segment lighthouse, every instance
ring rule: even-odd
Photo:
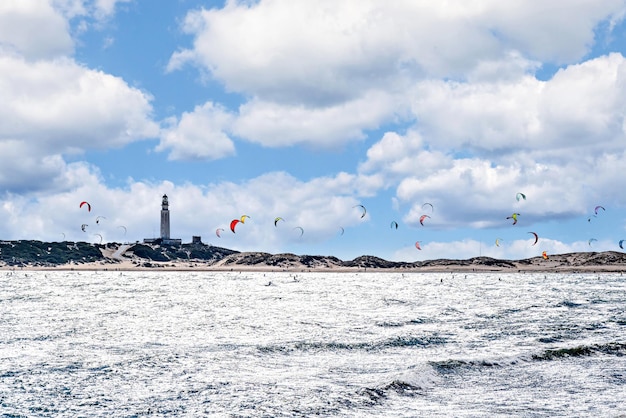
[[[160,226],[160,235],[161,239],[166,240],[170,240],[170,218],[168,197],[165,193],[162,198],[162,204]]]
[[[143,242],[148,244],[161,243],[167,245],[182,245],[182,240],[177,238],[175,239],[171,238],[170,233],[170,219],[169,202],[168,197],[165,193],[162,197],[161,211],[160,216],[160,238],[144,238]]]

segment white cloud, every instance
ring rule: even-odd
[[[185,30],[195,36],[194,50],[183,50],[173,55],[169,67],[172,71],[191,59],[210,72],[230,89],[250,94],[273,102],[324,105],[351,100],[356,97],[355,86],[362,90],[376,88],[381,79],[395,73],[393,60],[389,59],[397,47],[391,47],[388,37],[369,36],[366,31],[371,29],[364,15],[371,13],[371,5],[360,7],[349,2],[322,3],[273,1],[260,3],[251,7],[230,3],[222,10],[205,10],[190,12],[185,21]],[[395,82],[388,78],[387,83]],[[373,45],[381,42],[385,45]]]
[[[346,0],[338,1],[272,0],[249,5],[230,2],[222,9],[191,11],[185,21],[184,30],[194,36],[193,48],[180,51],[172,56],[169,69],[177,69],[186,62],[191,61],[205,69],[231,89],[274,101],[315,103],[345,101],[356,96],[361,89],[393,85],[402,76],[410,74],[410,78],[423,76],[454,77],[466,73],[486,61],[503,60],[517,49],[524,56],[549,62],[574,62],[586,54],[594,40],[594,30],[599,21],[619,19],[625,7],[619,0],[562,2],[557,0],[500,2],[495,0],[478,2],[454,1],[445,3],[405,1],[382,4],[373,0]]]
[[[13,190],[26,191],[46,189],[50,189],[59,183],[62,178],[62,174],[66,167],[66,164],[60,155],[48,155],[39,153],[26,143],[14,140],[0,140],[0,187],[6,190]],[[64,185],[65,188],[70,185]]]
[[[475,159],[456,159],[451,166],[435,171],[409,175],[399,183],[397,190],[399,207],[409,206],[403,221],[416,227],[420,216],[424,213],[423,202],[432,202],[436,209],[435,215],[428,221],[430,226],[442,229],[466,227],[478,228],[507,226],[510,222],[504,219],[514,212],[521,212],[520,225],[531,225],[539,221],[554,219],[586,216],[599,199],[610,200],[612,206],[626,205],[626,194],[614,186],[620,183],[620,169],[626,162],[626,154],[622,152],[589,159],[585,165],[574,163],[562,166],[555,164],[547,165],[537,164],[532,161],[523,164],[495,165],[487,160]],[[518,191],[528,195],[528,201],[517,202],[514,197]]]
[[[513,152],[520,146],[531,148],[536,147],[540,129],[537,103],[544,84],[530,76],[524,76],[513,81],[490,83],[465,83],[430,80],[415,85],[413,111],[419,122],[419,127],[429,146],[436,149],[469,148],[488,151]]]
[[[93,18],[99,21],[114,15],[116,4],[129,2],[133,0],[5,0],[0,3],[0,51],[16,53],[31,61],[73,55],[75,42],[71,35],[70,22],[73,19],[86,19]],[[83,20],[78,26],[84,28],[87,23]]]
[[[358,202],[351,194],[356,178],[346,174],[303,182],[285,173],[271,173],[240,183],[222,182],[202,187],[190,184],[177,185],[167,181],[152,183],[130,180],[124,188],[108,188],[95,168],[82,163],[65,165],[64,179],[71,187],[62,192],[50,191],[36,193],[30,196],[5,194],[0,198],[0,215],[4,221],[0,227],[0,234],[6,239],[75,240],[99,242],[101,235],[104,241],[130,242],[158,236],[161,197],[165,192],[170,198],[172,236],[190,242],[192,235],[202,235],[203,242],[243,251],[296,252],[303,248],[316,247],[337,237],[339,229],[362,228],[360,214],[354,207]],[[421,236],[421,252],[411,244],[397,250],[389,259],[401,261],[412,261],[439,258],[464,259],[480,255],[505,259],[517,259],[539,256],[545,249],[549,254],[591,250],[587,240],[568,243],[542,235],[536,246],[532,245],[533,237],[526,234],[526,229],[518,229],[515,238],[503,240],[498,248],[492,238],[478,240],[474,238],[449,242]],[[616,242],[602,239],[593,243],[593,251],[615,250]],[[245,224],[238,225],[235,234],[229,231],[228,223],[244,214],[250,215]],[[362,251],[365,247],[353,243],[345,252]],[[79,203],[85,199],[91,204],[91,212],[79,207]],[[216,228],[223,228],[222,238],[215,236]],[[277,215],[285,219],[274,226],[274,220]],[[302,227],[305,232],[301,237],[296,227]],[[328,251],[323,255],[344,255]],[[81,231],[81,224],[87,224],[86,231]]]
[[[518,0],[506,3],[494,0],[488,3],[483,16],[486,29],[492,31],[504,45],[524,52],[526,56],[546,62],[565,63],[574,62],[582,58],[590,49],[595,39],[594,31],[600,21],[614,21],[622,18],[625,7],[623,1],[615,0],[594,1],[576,0],[565,3],[557,0],[543,1],[539,0],[527,1]]]
[[[365,129],[374,129],[394,114],[401,106],[402,97],[394,97],[385,93],[372,91],[360,98],[351,102],[324,107],[292,106],[258,100],[252,100],[242,105],[237,112],[232,112],[219,105],[208,102],[201,106],[196,106],[193,111],[183,113],[179,121],[173,118],[169,120],[170,127],[163,130],[157,151],[170,150],[169,158],[173,160],[216,159],[234,155],[235,151],[232,136],[268,147],[276,147],[300,144],[315,148],[333,148],[340,147],[350,141],[361,140],[366,137]]]
[[[576,241],[569,243],[547,237],[540,237],[536,245],[532,245],[535,237],[528,235],[528,239],[503,240],[497,247],[494,240],[482,241],[474,239],[466,239],[447,242],[440,241],[420,242],[421,251],[412,246],[403,248],[396,251],[390,259],[397,261],[421,261],[437,259],[441,258],[463,260],[481,256],[505,260],[518,260],[542,256],[542,252],[546,251],[548,257],[553,254],[563,254],[575,252],[600,251],[615,251],[617,243],[609,240],[604,240],[593,243],[593,248],[589,246],[588,241]]]
[[[415,86],[413,110],[419,122],[419,128],[431,148],[454,149],[465,148],[478,154],[487,152],[516,153],[521,150],[536,151],[537,157],[543,155],[552,158],[573,146],[584,146],[596,154],[621,148],[625,125],[626,61],[621,54],[611,54],[564,68],[548,81],[540,81],[530,76],[493,83],[469,83],[434,81],[425,81]]]
[[[596,58],[561,70],[546,84],[539,107],[543,127],[542,132],[548,139],[560,138],[559,144],[566,148],[571,145],[592,145],[589,149],[597,153],[623,149],[623,141],[625,132],[626,102],[626,59],[620,54],[614,53],[609,55]]]
[[[135,0],[39,0],[51,3],[53,7],[61,13],[68,19],[79,18],[93,18],[100,21],[109,18],[114,15],[117,5],[123,3],[129,3]]]
[[[29,60],[46,59],[58,56],[72,54],[74,43],[69,34],[69,25],[65,18],[57,11],[53,7],[48,0],[10,0],[0,2],[0,53],[10,51],[21,54]]]
[[[289,245],[299,242],[312,243],[322,241],[337,234],[339,226],[349,227],[360,223],[359,215],[354,212],[353,206],[358,203],[352,195],[355,180],[353,176],[341,174],[331,178],[318,178],[307,182],[303,182],[285,173],[278,172],[263,175],[240,184],[226,182],[210,186],[203,201],[206,205],[203,212],[207,214],[207,218],[213,221],[213,228],[223,227],[227,232],[217,243],[224,242],[241,249],[250,249],[274,252],[289,250]],[[238,218],[245,214],[251,217],[242,225],[237,226],[235,236],[230,232],[228,225],[232,219]],[[295,227],[302,227],[306,233],[301,237]],[[284,220],[275,226],[274,219],[281,216]]]
[[[30,178],[54,176],[50,170],[60,172],[59,155],[93,149],[104,149],[122,146],[146,138],[158,136],[158,126],[151,118],[151,96],[127,85],[122,79],[78,65],[70,59],[64,58],[48,61],[28,62],[15,55],[0,55],[0,96],[4,97],[0,105],[0,146],[6,151],[0,155],[0,178],[5,178],[2,187],[13,185],[11,168],[16,164],[11,160],[18,154],[23,155],[22,162],[32,161]]]
[[[395,132],[386,132],[380,141],[371,146],[367,152],[367,160],[359,165],[359,172],[366,173],[383,173],[385,177],[395,182],[408,176],[417,176],[421,173],[426,176],[433,172],[450,167],[452,163],[452,158],[439,151],[431,151],[426,149],[426,144],[420,134],[415,131],[410,131],[405,135],[400,135]]]
[[[157,135],[158,127],[150,118],[151,108],[149,95],[126,84],[122,79],[83,67],[68,59],[28,63],[18,57],[4,56],[0,58],[0,93],[4,99],[0,106],[0,138],[30,139],[31,146],[58,152],[65,152],[72,149],[104,148],[120,146],[138,139]]]
[[[365,138],[365,129],[374,129],[393,116],[399,106],[398,102],[402,99],[382,92],[370,91],[357,99],[339,104],[321,107],[310,107],[303,105],[286,105],[254,99],[240,107],[238,117],[233,126],[234,133],[250,141],[271,147],[305,144],[315,147],[328,148],[340,146],[347,142]]]
[[[130,86],[123,79],[77,64],[71,57],[75,45],[70,33],[69,19],[89,16],[91,10],[103,16],[112,13],[116,1],[99,1],[94,3],[82,0],[11,0],[0,3],[0,138],[0,186],[10,191],[30,191],[40,189],[70,187],[63,184],[66,167],[64,155],[95,149],[121,147],[135,141],[158,136],[159,126],[152,119],[152,96]]]
[[[107,188],[95,167],[77,163],[65,166],[64,178],[73,186],[61,192],[48,190],[35,193],[29,197],[7,194],[0,197],[0,214],[5,220],[0,227],[0,234],[6,239],[23,239],[60,240],[64,234],[66,239],[99,242],[99,234],[107,241],[133,241],[159,235],[161,195],[168,194],[170,202],[172,237],[190,241],[192,235],[201,235],[204,242],[240,250],[279,252],[293,251],[295,245],[318,243],[337,235],[340,226],[347,229],[361,223],[360,212],[353,208],[358,202],[351,194],[355,178],[345,174],[303,182],[285,173],[271,173],[240,183],[222,182],[203,187],[191,184],[176,185],[167,181],[156,183],[139,182],[129,179],[125,188]],[[234,235],[229,229],[230,221],[245,214],[251,217],[238,226]],[[79,207],[79,203],[84,200],[91,204],[91,212]],[[216,228],[226,229],[221,239],[215,235]],[[285,220],[274,226],[274,220],[278,215]],[[306,233],[301,237],[296,227],[302,227]],[[84,233],[80,228],[83,223],[89,225]],[[99,223],[95,223],[97,216],[105,216]],[[120,225],[126,226],[127,231],[125,235]]]
[[[613,203],[621,205],[626,201],[626,195],[614,186],[620,182],[618,173],[626,162],[623,143],[626,139],[624,57],[619,54],[611,54],[564,68],[546,82],[524,75],[515,79],[501,79],[491,82],[422,81],[413,92],[416,123],[404,136],[390,131],[368,150],[367,160],[359,166],[360,172],[384,177],[385,184],[397,184],[397,205],[408,209],[403,221],[415,226],[422,213],[421,204],[426,201],[435,202],[440,207],[437,216],[429,222],[441,228],[453,228],[469,225],[476,228],[497,226],[520,205],[512,199],[517,191],[524,191],[536,204],[524,207],[524,220],[533,222],[550,217],[581,216],[599,197],[610,196]]]
[[[126,3],[134,1],[132,0],[95,0],[93,7],[94,7],[95,11],[95,16],[100,19],[103,18],[108,17],[114,14],[115,10],[117,4],[122,3]]]
[[[233,115],[221,106],[208,102],[202,106],[198,106],[191,112],[184,113],[179,120],[170,120],[170,127],[163,130],[160,143],[155,150],[159,151],[170,150],[169,159],[173,160],[216,159],[234,155],[235,151],[234,144],[227,133],[232,123]]]
[[[89,0],[42,0],[49,4],[57,11],[61,14],[67,19],[70,19],[81,16],[85,16],[89,13],[87,9],[88,7]]]
[[[410,108],[419,119],[420,132],[431,135],[436,128],[442,130],[434,147],[476,144],[490,150],[509,148],[517,142],[541,141],[540,103],[543,84],[531,75],[541,66],[540,60],[551,63],[575,62],[586,54],[594,41],[594,30],[601,21],[615,22],[622,18],[626,6],[618,0],[582,1],[566,5],[556,0],[506,3],[493,0],[482,2],[457,1],[442,3],[403,1],[382,4],[372,0],[350,0],[311,2],[299,0],[273,0],[250,3],[229,2],[221,9],[189,11],[182,29],[193,36],[193,47],[172,54],[168,70],[175,70],[190,62],[231,90],[250,98],[240,108],[232,129],[239,137],[268,146],[313,145],[326,147],[364,138],[365,131],[404,119]],[[479,126],[467,131],[465,126],[476,119]],[[460,123],[447,123],[451,115],[458,116]]]

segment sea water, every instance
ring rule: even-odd
[[[0,415],[4,417],[131,417],[144,416],[281,417],[338,416],[345,417],[615,417],[626,413],[626,278],[620,274],[380,273],[120,272],[51,272],[1,271],[0,276]]]

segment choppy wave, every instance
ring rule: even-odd
[[[441,379],[433,368],[425,365],[411,368],[401,375],[395,377],[390,380],[376,385],[364,387],[356,392],[362,397],[363,401],[371,405],[384,405],[391,397],[402,398],[424,397],[434,388],[441,384]]]
[[[377,341],[347,342],[300,341],[281,345],[258,346],[258,350],[261,352],[273,353],[277,352],[290,353],[296,351],[314,351],[318,352],[331,351],[340,351],[344,350],[351,351],[356,350],[371,351],[375,351],[387,349],[413,347],[427,347],[433,345],[446,344],[446,339],[436,335],[424,336],[408,336],[398,336],[383,340]]]
[[[422,387],[406,382],[399,380],[395,380],[381,387],[367,388],[362,389],[358,392],[362,395],[367,396],[372,403],[381,404],[391,393],[403,396],[416,396],[424,393],[424,389]]]
[[[561,307],[573,308],[577,308],[585,305],[588,302],[576,301],[568,300],[564,300],[556,305],[556,306]]]
[[[565,358],[571,358],[604,355],[615,356],[626,356],[626,343],[620,343],[616,342],[603,344],[581,345],[577,346],[542,350],[538,353],[530,354],[520,354],[513,356],[506,356],[490,358],[458,359],[449,359],[429,362],[436,370],[442,373],[456,372],[463,369],[476,368],[506,367],[525,362],[544,361],[558,361]]]
[[[541,353],[532,356],[532,360],[543,360],[541,361],[557,360],[562,358],[601,355],[609,355],[622,356],[626,355],[626,343],[620,343],[617,342],[613,343],[598,344],[586,345],[581,345],[573,347],[553,349],[548,349]]]
[[[392,328],[408,326],[415,325],[423,324],[430,321],[421,318],[419,319],[412,319],[404,321],[396,321],[388,320],[376,322],[376,326],[383,327],[388,327]]]

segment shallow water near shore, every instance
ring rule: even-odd
[[[618,416],[626,413],[626,280],[621,274],[334,273],[140,272],[3,271],[0,277],[0,416],[222,416],[226,417],[369,416],[409,417],[418,416],[466,417],[493,416]]]

